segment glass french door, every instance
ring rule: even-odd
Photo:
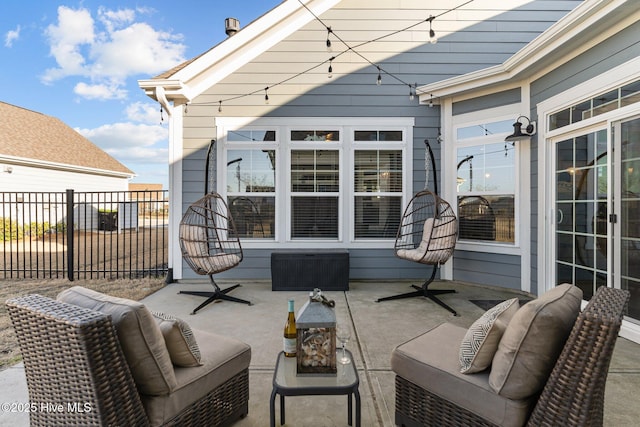
[[[629,319],[640,324],[640,117],[616,123],[613,129],[614,139],[617,143],[616,158],[619,152],[620,160],[615,162],[621,165],[616,173],[616,197],[620,201],[618,215],[619,220],[616,226],[616,230],[620,237],[616,245],[619,255],[615,257],[617,262],[614,268],[619,272],[619,286],[630,291],[631,295],[628,312]]]
[[[632,293],[628,311],[628,320],[640,323],[640,117],[613,123],[609,133],[606,127],[559,141],[555,145],[555,274],[556,284],[572,283],[581,288],[587,301],[599,286],[611,286],[628,290]]]

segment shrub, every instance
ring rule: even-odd
[[[17,222],[11,220],[7,218],[0,218],[0,240],[2,241],[17,240],[22,237],[23,233],[21,227],[18,226]]]

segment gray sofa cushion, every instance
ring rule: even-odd
[[[489,375],[488,371],[472,374],[461,374],[458,355],[460,343],[467,332],[466,328],[447,323],[444,323],[421,335],[395,348],[391,357],[391,367],[395,373],[420,387],[478,415],[497,425],[508,427],[513,426],[520,426],[524,424],[535,402],[533,399],[513,400],[499,395],[492,390],[488,382]]]
[[[534,300],[529,302],[519,309],[509,323],[503,335],[493,359],[489,381],[492,388],[498,393],[508,398],[519,399],[533,395],[542,389],[566,341],[579,313],[582,299],[582,291],[573,285],[564,284],[556,287]]]
[[[173,366],[161,332],[150,311],[141,303],[127,299],[110,296],[79,286],[75,286],[59,293],[57,300],[111,315],[124,354],[137,387],[142,393],[151,394],[168,394],[175,388],[177,384]]]
[[[175,367],[175,374],[177,381],[177,387],[170,395],[160,396],[141,395],[142,401],[152,426],[161,425],[170,420],[186,408],[240,372],[249,367],[251,356],[251,349],[249,345],[233,338],[199,330],[193,329],[194,335],[199,344],[202,356],[201,366],[193,367]]]

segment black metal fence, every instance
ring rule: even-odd
[[[0,193],[0,279],[19,278],[67,278],[72,281],[76,279],[111,278],[130,278],[150,276],[165,276],[168,272],[168,191],[75,192],[68,189],[66,192],[22,192]]]

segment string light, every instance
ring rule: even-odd
[[[331,57],[329,61],[328,76],[327,76],[330,80],[333,76],[333,73],[332,62],[335,58],[336,57]]]
[[[161,120],[160,119],[161,124],[162,124],[164,120],[163,113],[163,107],[161,104],[160,108],[160,112]]]
[[[417,88],[417,83],[413,84],[415,85],[409,85],[409,97],[410,101],[413,101],[415,97]],[[415,90],[414,88],[415,86]]]
[[[307,69],[264,88],[264,93],[265,104],[269,104],[268,88],[281,85],[300,76],[308,73],[329,62],[330,76],[332,72],[332,61],[343,54],[350,52],[355,54],[371,65],[378,69],[378,74],[376,84],[381,86],[382,82],[382,72],[404,85],[410,86],[410,97],[418,95],[417,83],[414,84],[415,89],[411,89],[412,85],[404,81],[392,73],[388,72],[372,62],[356,50],[361,47],[409,30],[426,22],[430,22],[430,43],[436,43],[437,39],[431,25],[434,19],[459,9],[473,2],[475,0],[468,0],[458,5],[435,16],[430,15],[426,20],[422,20],[409,26],[361,43],[351,46],[344,41],[311,10],[300,0],[297,1],[319,22],[327,29],[327,38],[326,43],[327,51],[332,51],[332,43],[330,37],[331,34],[344,44],[346,49],[319,64],[312,65]],[[231,101],[260,93],[263,90],[259,89],[252,92],[238,95],[223,99],[218,101],[219,105],[218,111],[222,112],[222,102],[226,102]],[[196,105],[212,105],[208,102],[196,103]],[[428,106],[433,107],[433,94]],[[163,120],[162,113],[162,106],[161,109],[161,120]]]
[[[435,32],[432,27],[432,23],[435,18],[434,16],[430,16],[427,20],[429,23],[429,42],[432,44],[436,44],[438,40],[436,36]]]
[[[189,103],[186,103],[185,106],[184,111],[186,115],[188,113],[188,109]]]
[[[433,96],[431,93],[428,105],[429,108],[432,108],[434,104],[433,103]]]
[[[440,143],[443,141],[442,133],[441,132],[441,128],[439,127],[438,129],[437,142]]]
[[[332,52],[332,43],[329,37],[332,32],[332,31],[331,27],[327,27],[327,33],[326,46],[327,52]]]

